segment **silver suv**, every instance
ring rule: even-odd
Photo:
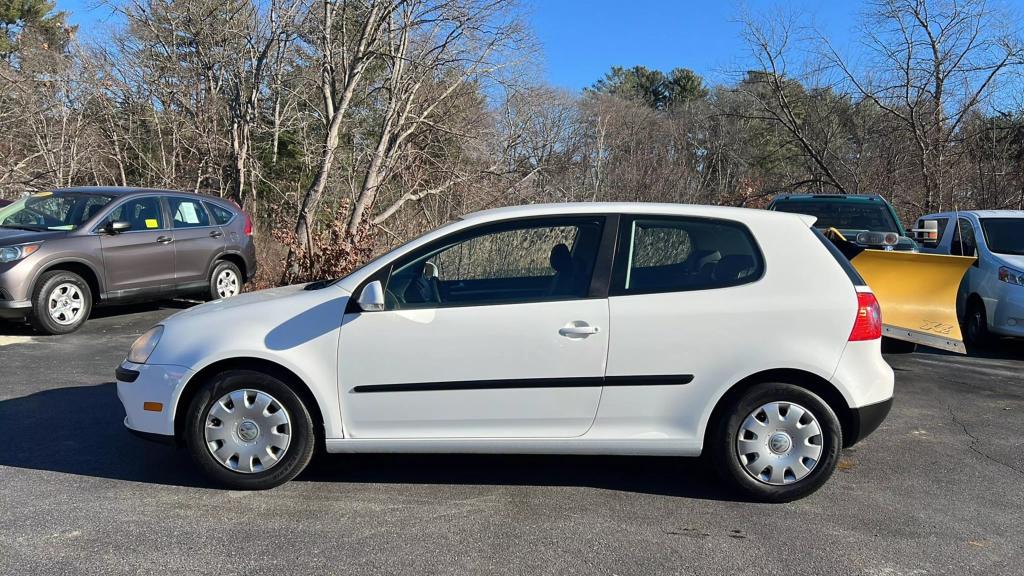
[[[58,189],[28,196],[0,210],[0,318],[28,318],[37,331],[59,335],[77,330],[87,319],[94,304],[158,299],[189,294],[212,299],[234,296],[255,273],[257,265],[250,218],[234,204],[223,199],[168,190],[103,187]]]

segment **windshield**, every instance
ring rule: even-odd
[[[902,234],[887,206],[879,202],[861,201],[810,199],[777,200],[771,208],[777,211],[810,215],[818,218],[814,225],[818,229],[834,228],[842,230],[862,230],[878,232],[891,232]]]
[[[89,220],[113,200],[113,196],[97,194],[43,192],[22,199],[8,206],[0,208],[0,227],[40,231],[73,231]]]
[[[981,223],[987,245],[990,251],[994,253],[1012,255],[1024,255],[1024,218],[992,218],[990,219],[981,219]]]

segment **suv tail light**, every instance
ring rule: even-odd
[[[858,306],[857,314],[853,328],[849,337],[849,341],[863,341],[881,338],[882,334],[882,325],[880,307],[876,298],[872,292],[857,292]]]
[[[243,212],[245,219],[244,234],[247,236],[253,236],[253,226],[251,218],[247,213]]]

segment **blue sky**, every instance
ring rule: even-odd
[[[826,33],[838,46],[847,46],[861,3],[842,0],[794,0],[783,2],[777,0],[717,1],[661,0],[526,0],[527,13],[535,34],[543,49],[542,73],[548,83],[572,90],[579,90],[593,83],[614,65],[623,66],[642,65],[667,71],[675,66],[689,68],[704,76],[711,83],[729,81],[732,73],[743,69],[749,57],[739,36],[741,25],[734,20],[745,9],[755,13],[781,8],[795,11]],[[82,35],[87,36],[102,28],[110,13],[107,7],[95,8],[99,0],[57,0],[57,9],[69,12],[71,22],[79,25]]]

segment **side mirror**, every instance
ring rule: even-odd
[[[922,227],[913,229],[915,236],[915,240],[924,245],[933,248],[938,245],[940,237],[939,222],[936,220],[925,220],[920,223]]]
[[[127,231],[131,229],[131,224],[126,221],[111,221],[113,222],[108,222],[104,228],[105,231],[110,234],[115,234]]]
[[[357,302],[361,310],[366,311],[380,311],[385,309],[385,305],[384,290],[380,281],[373,281],[365,286],[358,298]]]

